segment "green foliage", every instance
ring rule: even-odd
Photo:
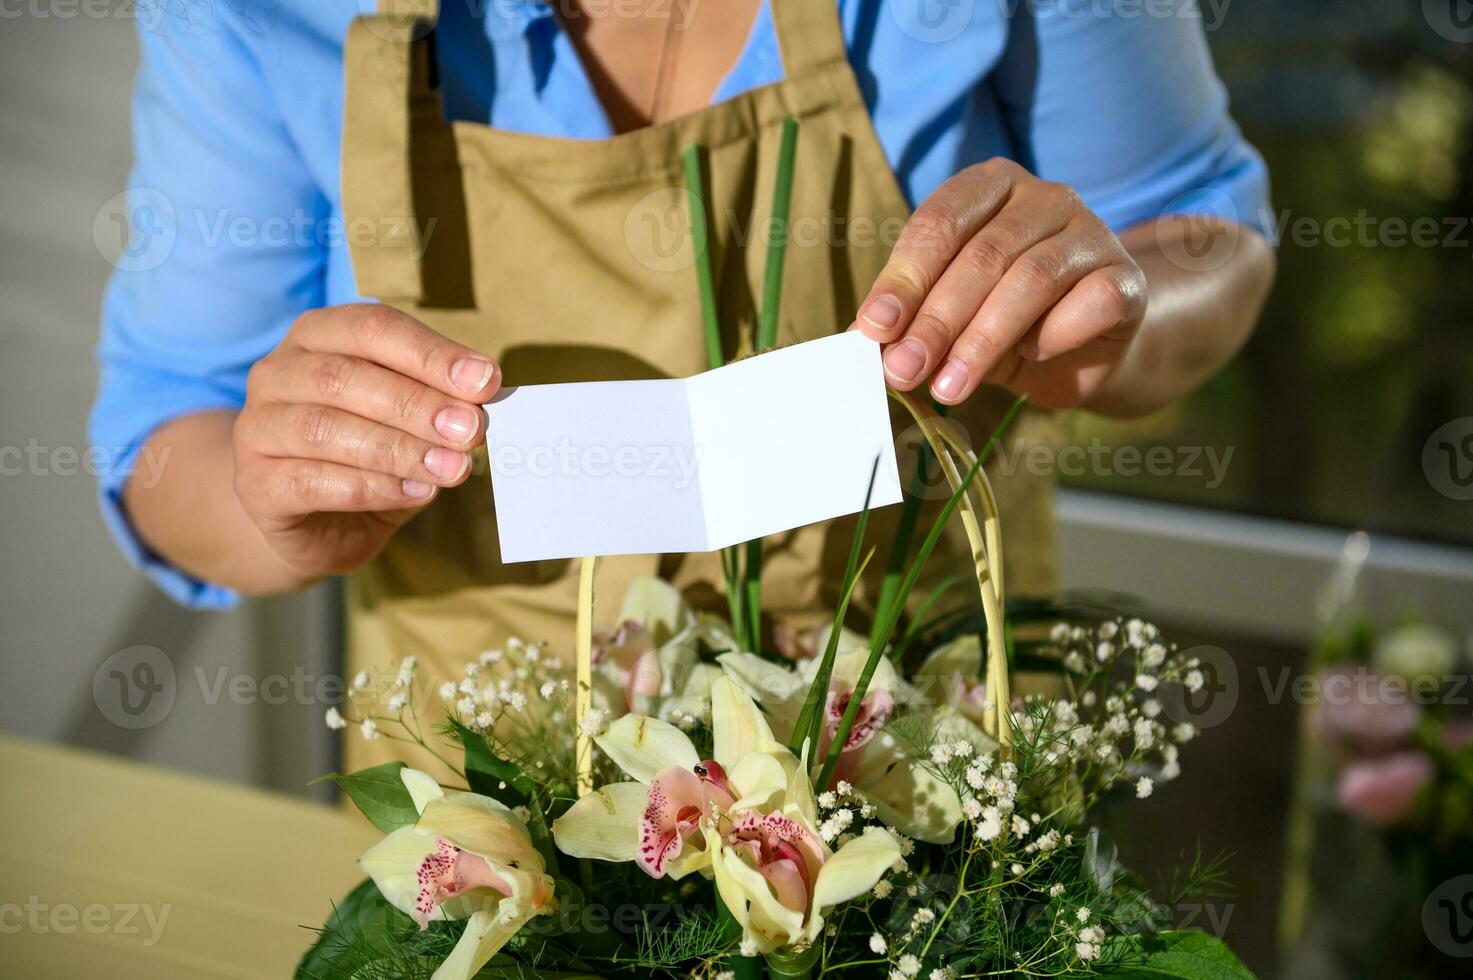
[[[349,774],[331,773],[312,781],[311,785],[327,781],[335,782],[349,797],[369,821],[378,829],[386,833],[415,823],[418,815],[408,791],[399,776],[404,763],[395,761]]]
[[[1124,936],[1111,942],[1106,955],[1119,960],[1097,970],[1099,975],[1116,980],[1162,980],[1169,977],[1178,980],[1253,980],[1254,975],[1234,955],[1220,939],[1202,932],[1174,930]]]
[[[535,786],[519,767],[499,757],[492,751],[485,738],[472,731],[452,716],[447,723],[455,738],[463,746],[465,774],[471,791],[495,799],[509,807],[525,805],[535,792]]]
[[[462,923],[436,922],[422,932],[412,919],[389,904],[371,880],[364,880],[337,904],[314,944],[301,959],[294,974],[295,980],[339,980],[350,977],[356,980],[427,980],[443,958],[449,954],[464,927]]]

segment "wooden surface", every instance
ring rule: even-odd
[[[320,926],[332,904],[361,878],[354,860],[381,835],[354,813],[105,756],[10,738],[0,738],[0,976],[133,978],[285,978],[314,937],[304,926]]]

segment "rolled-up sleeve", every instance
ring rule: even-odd
[[[1049,3],[1024,5],[1012,26],[1008,47],[993,81],[1028,167],[1040,177],[1069,184],[1115,231],[1167,214],[1214,214],[1271,235],[1268,173],[1265,164],[1229,116],[1227,92],[1216,74],[1205,37],[1203,16],[1193,0],[1099,5],[1077,0],[1055,0]]]
[[[122,244],[103,304],[99,347],[100,385],[88,428],[94,454],[102,460],[99,488],[103,517],[125,556],[178,602],[198,608],[224,608],[237,600],[229,589],[188,576],[151,552],[135,533],[122,505],[122,487],[129,478],[158,479],[170,462],[145,451],[146,440],[161,424],[188,414],[241,407],[250,366],[275,346],[296,315],[322,303],[325,251],[314,232],[328,218],[327,202],[295,147],[249,45],[249,25],[233,21],[214,4],[185,18],[168,12],[153,25],[140,21],[141,65],[133,101],[132,123],[135,157],[118,235]]]

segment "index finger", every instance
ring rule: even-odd
[[[902,336],[931,290],[964,245],[1000,210],[1015,188],[1016,164],[994,160],[965,169],[945,182],[919,206],[904,227],[886,263],[859,309],[854,326],[876,341],[887,344]]]
[[[291,335],[302,348],[321,353],[344,353],[368,360],[455,397],[478,403],[488,401],[500,387],[500,367],[490,358],[441,335],[414,317],[383,304],[361,303],[320,310],[301,317]]]

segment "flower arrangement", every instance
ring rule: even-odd
[[[869,500],[860,515],[829,626],[803,634],[775,622],[764,632],[761,540],[725,551],[726,614],[693,610],[669,584],[650,578],[634,582],[611,629],[592,622],[596,561],[584,559],[572,662],[517,639],[468,663],[461,678],[421,680],[413,660],[355,680],[347,706],[329,711],[328,725],[416,744],[439,759],[454,786],[395,763],[332,778],[387,837],[360,860],[368,879],[338,906],[298,968],[298,978],[678,976],[725,980],[738,978],[1064,976],[1239,978],[1252,976],[1215,936],[1170,929],[1090,816],[1116,799],[1144,798],[1179,773],[1179,748],[1195,731],[1165,723],[1157,693],[1166,685],[1200,686],[1198,667],[1143,621],[1073,605],[1005,601],[997,504],[982,466],[999,433],[977,455],[914,396],[891,392],[914,418],[952,492],[919,543],[920,496],[908,494],[865,634],[851,631],[850,599],[875,550],[865,550]],[[797,123],[788,119],[782,130],[766,275],[752,350],[774,347]],[[702,194],[704,156],[693,146],[683,156],[709,365],[723,363]],[[967,532],[976,596],[932,617],[955,578],[910,601],[946,523],[955,518]],[[1009,670],[1026,666],[1050,678],[1039,691],[1014,697]],[[1184,890],[1217,884],[1217,862],[1190,868]],[[437,694],[442,724],[425,730]]]
[[[396,763],[333,778],[386,837],[359,861],[368,879],[338,906],[299,968],[298,977],[642,976],[959,978],[993,975],[1251,977],[1217,937],[1167,928],[1150,897],[1090,819],[1101,807],[1150,795],[1179,774],[1181,749],[1197,732],[1165,717],[1160,696],[1169,686],[1200,687],[1201,671],[1150,624],[1086,606],[997,601],[995,519],[974,458],[965,476],[952,464],[955,491],[923,541],[900,567],[867,635],[849,628],[848,601],[869,557],[860,557],[867,514],[862,514],[833,622],[809,634],[774,628],[772,650],[753,640],[750,590],[732,587],[726,616],[695,610],[669,584],[650,577],[633,582],[612,629],[592,626],[590,594],[572,661],[516,638],[469,661],[458,679],[423,678],[413,659],[355,679],[346,705],[329,711],[329,725],[416,744],[440,758],[454,785]],[[942,526],[959,508],[973,520],[981,599],[902,630],[909,597]],[[1047,679],[1033,693],[1011,694],[1008,663]],[[1187,870],[1187,888],[1215,886],[1221,868],[1210,861]]]

